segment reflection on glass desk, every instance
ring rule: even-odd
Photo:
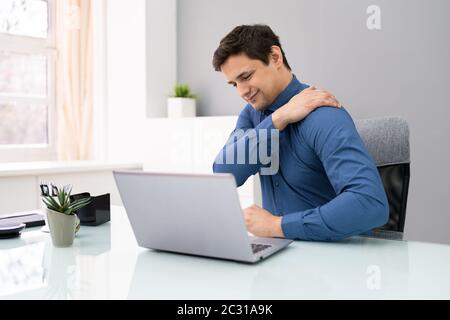
[[[0,299],[398,299],[450,299],[450,245],[376,239],[364,237],[355,237],[335,243],[296,241],[286,249],[256,265],[149,250],[138,247],[123,207],[112,207],[111,222],[97,227],[82,226],[71,248],[53,248],[49,234],[41,232],[39,228],[25,229],[20,238],[0,240]]]

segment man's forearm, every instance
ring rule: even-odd
[[[285,129],[285,127],[289,124],[284,113],[284,111],[282,107],[281,107],[272,114],[272,118],[273,126],[277,129],[281,131]]]
[[[254,128],[240,129],[235,129],[228,140],[226,144],[218,154],[213,164],[213,171],[216,173],[231,173],[235,176],[238,187],[246,181],[248,177],[258,172],[263,165],[269,164],[271,158],[262,158],[258,152],[263,147],[263,155],[272,154],[272,135],[270,131],[274,129],[271,117],[268,117]],[[255,163],[249,159],[257,159]],[[250,148],[250,146],[257,146],[257,148]],[[267,134],[262,134],[264,130]],[[235,133],[240,130],[239,134]]]
[[[380,201],[375,197],[347,191],[342,193],[324,205],[302,211],[285,214],[282,218],[281,224],[283,233],[286,238],[306,240],[331,241],[341,240],[345,238],[363,233],[385,224],[389,215],[389,207],[387,203]]]

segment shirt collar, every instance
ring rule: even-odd
[[[280,107],[287,103],[291,98],[309,86],[300,82],[294,74],[291,81],[288,85],[278,96],[270,106],[265,110],[263,111],[268,111],[268,113],[271,113],[275,111]]]

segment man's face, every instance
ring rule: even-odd
[[[279,77],[278,71],[273,62],[269,60],[269,65],[265,65],[262,61],[250,58],[246,55],[242,53],[230,56],[221,67],[221,70],[230,85],[236,87],[239,95],[256,110],[261,111],[271,105],[280,92]]]

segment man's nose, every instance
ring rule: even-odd
[[[250,90],[249,86],[248,86],[241,84],[237,84],[237,89],[240,96],[245,100],[247,100],[249,98]]]

